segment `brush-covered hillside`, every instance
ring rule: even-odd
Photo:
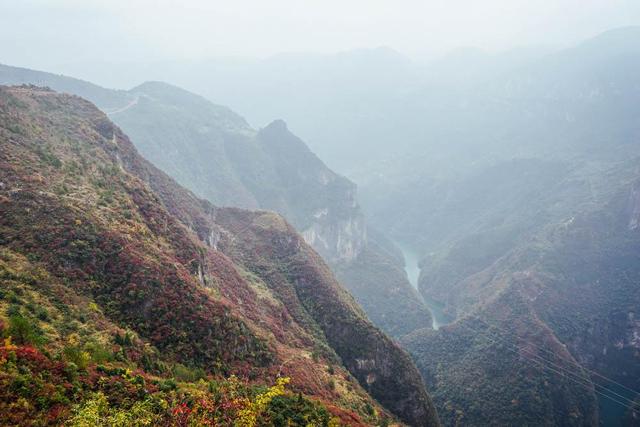
[[[560,221],[552,221],[486,268],[448,286],[447,303],[461,320],[439,331],[417,331],[402,340],[413,355],[435,397],[440,414],[446,423],[465,422],[481,425],[494,419],[506,424],[539,421],[557,425],[625,425],[624,419],[639,416],[635,391],[640,388],[640,323],[637,318],[640,305],[640,277],[639,192],[638,157],[598,167],[588,175],[582,168],[583,180],[564,181],[558,185],[566,190],[555,194],[557,209],[563,201],[571,201],[573,212]],[[577,198],[586,183],[590,184],[589,197]]]
[[[4,341],[0,350],[0,417],[4,424],[205,425],[377,425],[400,420],[411,425],[438,425],[437,417],[420,377],[408,356],[371,324],[347,292],[341,288],[326,265],[283,218],[274,213],[215,207],[193,195],[139,156],[130,141],[100,110],[81,98],[34,87],[0,88],[0,319]]]
[[[431,325],[431,314],[412,288],[399,262],[384,249],[384,238],[368,228],[366,219],[359,205],[356,185],[330,169],[279,119],[262,129],[255,130],[239,114],[188,91],[162,82],[147,82],[127,91],[111,90],[77,79],[22,68],[0,65],[0,84],[34,84],[85,97],[96,104],[127,134],[143,156],[195,194],[217,205],[272,210],[284,216],[328,263],[375,324],[391,335],[398,337],[405,333]]]

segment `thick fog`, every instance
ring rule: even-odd
[[[457,47],[470,46],[488,50],[503,50],[522,45],[550,45],[563,47],[608,29],[637,23],[640,19],[640,2],[633,0],[559,0],[555,1],[499,0],[478,1],[464,0],[349,0],[298,1],[292,0],[241,0],[235,1],[175,0],[55,0],[2,0],[0,7],[0,40],[3,46],[0,62],[75,74],[82,73],[91,78],[91,72],[105,63],[156,60],[205,59],[216,57],[265,57],[284,52],[334,52],[366,47],[387,46],[413,58],[431,57]]]

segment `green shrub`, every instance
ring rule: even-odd
[[[178,381],[187,382],[194,382],[207,376],[202,368],[190,368],[179,363],[176,363],[172,370],[174,376]]]
[[[171,379],[167,379],[161,382],[159,386],[159,388],[162,392],[166,392],[170,391],[175,390],[177,389],[177,385],[176,381],[172,378]]]
[[[265,422],[260,423],[260,425],[268,425],[277,427],[294,426],[298,425],[301,426],[328,426],[331,420],[331,414],[322,406],[299,394],[297,395],[285,395],[274,397],[271,401],[266,412]]]
[[[79,370],[86,370],[90,361],[91,361],[91,356],[89,352],[83,350],[80,346],[74,345],[68,345],[64,347],[63,352],[66,360],[75,364]]]
[[[131,346],[133,343],[134,338],[133,334],[129,331],[126,331],[123,335],[117,334],[115,336],[114,340],[116,344],[123,346]]]
[[[20,306],[14,303],[10,305],[7,310],[7,314],[9,317],[19,315],[21,314],[21,310]]]
[[[37,318],[40,320],[47,322],[51,321],[50,320],[50,316],[47,310],[43,307],[38,307],[40,308],[37,308],[35,313]]]
[[[98,363],[102,363],[110,361],[113,361],[114,357],[113,353],[111,352],[109,348],[97,342],[91,342],[85,345],[85,350],[89,353],[93,362]]]
[[[11,304],[16,304],[20,302],[19,298],[13,290],[9,290],[4,293],[4,294],[3,298],[8,302]]]
[[[46,340],[37,326],[32,320],[19,314],[12,314],[9,319],[9,326],[7,330],[7,335],[10,336],[15,343],[23,345],[30,344],[38,346],[44,344]]]

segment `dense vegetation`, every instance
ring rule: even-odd
[[[334,165],[341,165],[364,185],[364,201],[375,227],[422,252],[420,291],[427,300],[439,302],[456,321],[434,332],[425,306],[407,283],[401,260],[382,236],[371,237],[351,182],[330,170],[279,120],[257,131],[235,112],[175,87],[151,81],[129,91],[114,91],[65,77],[0,65],[0,82],[42,84],[89,98],[131,135],[141,152],[186,187],[217,204],[269,209],[285,216],[302,236],[273,212],[218,208],[192,195],[137,155],[126,136],[86,101],[34,88],[2,89],[0,101],[0,281],[0,395],[0,414],[8,423],[132,424],[201,424],[272,425],[303,424],[384,424],[392,421],[386,409],[412,425],[437,423],[435,410],[421,383],[420,373],[433,393],[435,406],[446,425],[636,425],[640,367],[640,258],[640,189],[637,106],[640,101],[640,28],[614,30],[580,45],[553,53],[532,51],[495,55],[463,50],[421,68],[387,49],[351,52],[334,56],[281,58],[243,66],[242,81],[225,82],[203,69],[202,94],[223,85],[252,118],[285,116]],[[400,348],[369,323],[358,302],[370,318],[409,350],[420,372]],[[354,297],[339,286],[326,264],[305,244],[303,237],[327,260]]]
[[[23,420],[115,425],[171,423],[177,425],[197,424],[278,425],[316,423],[320,425],[385,423],[391,416],[367,394],[363,386],[398,416],[416,426],[438,423],[419,377],[407,356],[371,325],[334,279],[325,265],[283,219],[272,214],[264,225],[259,214],[216,208],[196,198],[139,156],[125,135],[91,104],[79,98],[36,88],[0,88],[0,192],[0,242],[2,246],[2,332],[6,340],[2,348],[0,391],[4,396],[0,416],[4,420]],[[272,281],[251,253],[273,254],[269,266],[286,272],[285,255],[297,258],[308,270],[301,276],[283,275],[282,280]],[[341,308],[344,338],[366,340],[366,347],[348,348],[327,336],[324,321],[337,306]],[[376,358],[368,346],[384,347],[384,371],[381,366],[356,366],[354,360]],[[389,389],[407,396],[401,406],[381,387],[372,386],[363,377],[376,378]],[[253,239],[245,239],[244,230],[233,228],[248,219],[243,228],[266,227],[268,235],[252,234]],[[413,383],[386,373],[390,367],[415,374]],[[313,287],[295,304],[301,280],[313,281]],[[283,224],[272,230],[269,223]]]
[[[217,220],[230,230],[237,230],[236,239],[221,242],[222,247],[233,259],[249,268],[272,287],[288,307],[300,308],[294,312],[304,324],[312,319],[346,366],[366,389],[386,407],[405,413],[412,423],[419,423],[438,418],[428,396],[420,391],[421,378],[407,354],[375,327],[370,325],[365,315],[350,296],[334,279],[330,270],[311,249],[302,245],[301,239],[289,228],[290,233],[283,233],[289,226],[279,217],[271,213],[239,214],[237,210],[219,211]],[[292,283],[293,289],[282,285]],[[262,242],[257,245],[250,242]],[[249,246],[254,250],[245,250]]]
[[[136,104],[110,115],[131,137],[143,155],[195,193],[219,205],[273,210],[285,216],[307,240],[340,275],[340,279],[363,307],[373,322],[389,334],[396,335],[430,324],[428,310],[415,296],[403,272],[376,242],[368,238],[365,220],[357,202],[355,185],[332,171],[308,149],[304,142],[291,133],[283,121],[277,120],[256,132],[237,114],[187,91],[159,82],[148,82],[128,92],[137,99]],[[412,321],[407,323],[407,307],[411,313]],[[387,312],[383,317],[379,312],[383,306]],[[384,300],[384,305],[375,304]]]
[[[47,73],[0,65],[0,83],[34,83],[86,97],[104,110],[131,138],[142,155],[194,193],[218,205],[273,210],[285,216],[339,274],[341,280],[376,325],[388,333],[396,336],[430,324],[428,310],[415,295],[401,268],[402,260],[395,260],[380,243],[385,237],[369,229],[357,202],[356,185],[332,171],[308,149],[304,142],[291,133],[283,121],[277,120],[259,131],[253,130],[242,117],[225,107],[214,104],[188,91],[160,82],[147,82],[129,91],[108,90],[88,83]]]
[[[250,383],[233,375],[227,378],[213,377],[200,368],[186,366],[168,359],[157,350],[145,343],[133,331],[121,328],[109,321],[97,304],[79,295],[26,257],[4,248],[0,254],[0,274],[3,286],[0,306],[7,321],[2,324],[3,344],[0,348],[0,418],[3,424],[24,425],[49,425],[63,422],[75,426],[98,425],[112,426],[117,425],[285,425],[286,420],[293,421],[307,420],[320,425],[338,425],[340,421],[320,404],[285,390],[288,378],[279,378],[273,388]]]

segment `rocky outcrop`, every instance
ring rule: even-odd
[[[310,151],[304,142],[291,133],[283,120],[276,120],[259,132],[257,138],[260,146],[271,159],[276,175],[276,181],[281,187],[281,198],[286,202],[280,210],[273,199],[263,198],[261,207],[275,210],[285,215],[302,234],[307,242],[330,263],[347,263],[353,261],[361,252],[366,243],[366,230],[364,217],[357,201],[357,192],[355,184],[332,171]]]
[[[363,216],[357,203],[355,185],[332,171],[308,149],[304,142],[291,133],[283,120],[276,120],[264,128],[257,131],[251,128],[243,118],[225,107],[216,105],[192,93],[161,82],[148,82],[129,91],[140,100],[110,117],[132,138],[141,153],[198,195],[218,205],[272,210],[285,216],[299,231],[303,232],[308,242],[330,262],[349,262],[359,254],[366,240]],[[161,119],[170,110],[170,118]]]
[[[340,219],[332,222],[326,209],[318,215],[312,225],[301,233],[305,240],[309,244],[330,263],[351,263],[361,254],[367,240],[365,223],[363,215],[359,212],[352,217],[347,219]]]

